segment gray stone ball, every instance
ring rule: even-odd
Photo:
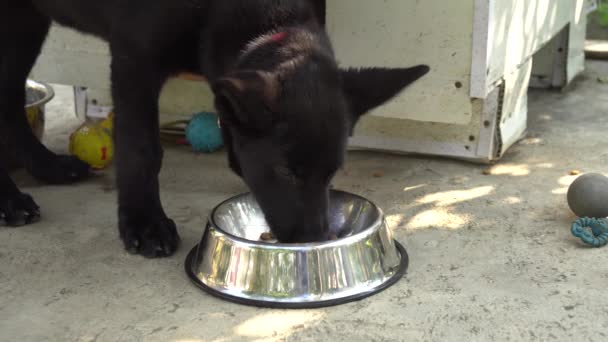
[[[574,213],[579,217],[604,218],[608,217],[608,177],[597,173],[590,173],[581,176],[573,182],[568,191],[567,198],[569,206]]]

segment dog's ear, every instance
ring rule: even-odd
[[[274,113],[276,111],[277,103],[281,90],[280,82],[274,74],[262,71],[241,71],[227,75],[215,82],[212,87],[215,97],[215,105],[221,118],[224,123],[246,129],[259,131],[266,129],[272,124]]]
[[[373,68],[349,69],[341,71],[344,91],[351,108],[354,117],[352,122],[354,126],[360,117],[372,109],[381,105],[388,101],[409,85],[429,72],[430,68],[424,64],[409,68]]]

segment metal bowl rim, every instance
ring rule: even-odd
[[[216,223],[214,218],[217,210],[222,206],[227,203],[252,194],[251,192],[243,193],[232,197],[222,202],[213,208],[209,216],[207,229],[213,228],[216,233],[228,239],[233,242],[249,247],[263,247],[269,249],[275,249],[297,251],[304,249],[309,249],[332,248],[345,245],[349,245],[355,242],[363,240],[378,231],[383,224],[385,219],[383,210],[372,201],[356,194],[340,190],[330,190],[330,192],[345,194],[362,200],[370,204],[378,213],[377,219],[367,228],[357,233],[341,239],[321,242],[285,244],[286,243],[273,243],[262,241],[255,241],[246,239],[229,233],[224,230]]]
[[[28,79],[26,82],[26,86],[35,89],[44,91],[45,96],[41,99],[37,101],[30,104],[26,104],[25,106],[26,110],[28,108],[36,107],[44,105],[53,99],[55,95],[54,89],[49,85],[43,82],[33,81],[35,80]]]

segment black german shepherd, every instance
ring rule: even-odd
[[[328,238],[327,210],[329,185],[334,174],[342,165],[348,138],[360,116],[387,101],[430,70],[424,65],[401,69],[370,68],[342,70],[337,65],[329,38],[324,29],[325,0],[1,0],[0,5],[0,142],[19,147],[17,153],[27,170],[37,178],[50,183],[71,183],[89,175],[89,167],[73,157],[56,155],[43,146],[33,135],[23,114],[25,81],[39,53],[52,21],[101,38],[108,42],[112,53],[111,72],[113,103],[116,112],[115,131],[119,226],[120,235],[127,250],[148,257],[171,256],[178,248],[179,238],[174,222],[165,215],[159,196],[158,174],[161,167],[163,153],[159,139],[158,97],[165,80],[181,71],[204,75],[212,86],[228,153],[230,167],[246,182],[259,202],[276,237],[282,242],[306,242]],[[30,196],[20,191],[0,164],[0,217],[9,225],[27,224],[40,218],[39,208]]]

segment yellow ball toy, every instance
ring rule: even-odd
[[[94,122],[87,121],[76,130],[70,137],[70,153],[89,165],[94,169],[104,169],[113,161],[114,151],[111,128],[111,118],[102,121]]]

